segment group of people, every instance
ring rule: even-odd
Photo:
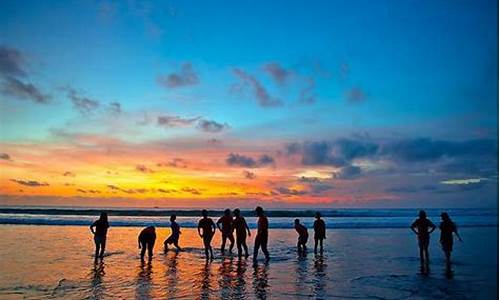
[[[238,208],[233,210],[226,209],[223,215],[215,222],[208,216],[208,210],[202,210],[202,218],[198,221],[197,231],[203,242],[206,260],[214,258],[211,242],[217,230],[221,231],[222,237],[220,252],[224,254],[227,241],[229,241],[229,252],[232,252],[235,242],[239,259],[249,257],[248,248],[246,242],[247,236],[251,236],[251,232],[245,219]],[[421,263],[430,261],[428,251],[430,235],[437,227],[427,218],[425,211],[421,210],[418,217],[409,228],[417,235],[420,254]],[[263,253],[267,261],[270,256],[267,248],[269,223],[262,207],[257,206],[255,210],[257,218],[257,230],[254,241],[253,260],[257,260],[260,249]],[[447,213],[443,212],[441,216],[442,221],[439,227],[441,231],[440,241],[447,261],[449,264],[453,245],[453,233],[462,242],[456,226]],[[107,213],[103,212],[98,220],[91,225],[90,230],[94,235],[95,247],[95,258],[103,257],[106,244],[106,237],[109,226]],[[150,260],[153,255],[153,250],[156,239],[156,231],[154,226],[148,226],[141,231],[138,237],[138,246],[141,251],[140,256],[143,261],[147,250]],[[314,253],[316,254],[319,246],[320,253],[323,254],[323,241],[326,237],[326,227],[320,213],[316,212],[313,226],[314,234]],[[171,235],[164,242],[164,251],[168,251],[169,245],[173,245],[178,251],[182,250],[179,244],[181,232],[180,227],[176,220],[176,215],[171,215],[170,220]],[[298,234],[297,249],[299,255],[305,255],[307,248],[307,242],[309,237],[307,227],[300,223],[300,219],[295,219],[294,228]]]

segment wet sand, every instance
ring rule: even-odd
[[[292,229],[270,229],[270,244],[271,260],[267,265],[261,258],[255,267],[250,259],[239,261],[236,255],[222,257],[219,252],[220,234],[216,235],[213,242],[216,259],[208,264],[204,259],[201,240],[197,236],[194,229],[183,229],[180,243],[186,250],[179,253],[173,251],[163,254],[163,242],[170,232],[168,228],[157,228],[158,239],[155,248],[155,256],[151,262],[140,263],[136,237],[141,228],[129,227],[115,227],[110,229],[106,257],[101,261],[94,262],[92,237],[86,226],[71,226],[0,225],[0,299],[51,299],[55,298],[74,299],[148,299],[200,299],[212,298],[255,299],[313,298],[324,299],[399,299],[403,298],[420,299],[496,299],[498,294],[498,227],[463,228],[461,234],[465,243],[456,243],[451,270],[446,268],[441,250],[438,243],[438,231],[432,235],[430,273],[421,274],[415,237],[406,229],[332,229],[327,232],[324,256],[315,256],[312,252],[312,239],[308,240],[310,249],[307,257],[298,257],[295,246],[297,237]],[[252,237],[249,241],[250,251],[253,244]]]

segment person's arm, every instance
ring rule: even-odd
[[[429,226],[431,229],[429,232],[429,234],[433,232],[436,228],[437,227],[433,224],[435,223],[432,223],[429,219]]]
[[[219,218],[216,224],[218,229],[222,232],[222,229],[220,225],[222,222],[222,218]]]
[[[411,230],[417,235],[418,235],[418,232],[415,230],[416,226],[416,221],[412,223],[410,227]]]
[[[200,225],[201,225],[199,222],[197,229],[199,236],[202,237],[201,230],[200,231],[201,227]]]
[[[212,225],[211,223],[212,227],[212,234],[215,234],[217,228],[216,227],[215,223],[212,221]]]
[[[247,226],[246,220],[244,220],[244,224],[247,231],[248,232],[248,236],[251,236],[251,232],[248,225]]]
[[[454,230],[453,230],[455,234],[460,242],[464,242],[463,241],[460,235],[459,234],[456,226],[454,226]]]
[[[95,235],[95,232],[94,227],[96,226],[96,222],[92,223],[90,226],[90,231],[93,232],[91,233]]]
[[[140,240],[141,242],[142,231],[141,233],[138,237],[138,248],[141,249],[141,244]]]

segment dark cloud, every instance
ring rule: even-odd
[[[271,76],[272,79],[279,85],[284,85],[289,77],[294,73],[282,67],[279,63],[273,62],[264,65],[264,71]]]
[[[282,106],[283,102],[279,99],[270,96],[268,92],[260,82],[253,76],[240,69],[236,68],[232,70],[236,76],[240,79],[243,85],[250,85],[254,95],[259,105],[265,107],[273,107]],[[241,88],[241,85],[237,87]]]
[[[358,178],[362,175],[362,170],[361,168],[357,166],[350,165],[348,166],[342,167],[339,171],[333,174],[333,178],[346,180],[350,180]]]
[[[299,195],[303,195],[307,194],[307,191],[301,190],[292,189],[284,187],[279,187],[275,189],[276,192],[283,195],[292,195],[296,196]]]
[[[107,185],[108,188],[115,191],[120,191],[124,193],[130,194],[134,194],[138,193],[143,194],[141,193],[145,193],[149,190],[143,188],[133,189],[124,189],[120,187],[113,185]]]
[[[199,83],[199,77],[197,73],[193,69],[191,63],[183,63],[180,71],[169,74],[165,76],[158,76],[157,81],[160,85],[169,88],[174,88],[195,85]]]
[[[286,153],[290,155],[294,155],[298,154],[302,156],[302,163],[305,165],[330,165],[338,167],[344,166],[354,159],[371,156],[377,153],[378,145],[374,143],[360,141],[349,139],[340,139],[333,141],[322,141],[314,142],[294,143],[286,145]]]
[[[167,115],[163,116],[159,116],[157,120],[158,125],[172,128],[177,127],[183,127],[190,126],[200,119],[202,117],[187,118],[183,118],[178,116],[170,115]]]
[[[99,108],[100,104],[99,101],[91,99],[82,95],[74,89],[72,88],[66,88],[67,92],[67,96],[71,101],[75,110],[82,114],[87,114],[92,112]]]
[[[423,191],[434,191],[438,189],[438,187],[434,185],[426,185],[422,186],[400,186],[388,188],[387,187],[386,191],[392,193],[415,193]]]
[[[320,179],[316,177],[311,177],[301,176],[298,180],[299,182],[308,183],[319,183],[320,181]]]
[[[30,180],[24,180],[14,179],[10,179],[10,181],[17,183],[21,185],[32,187],[37,187],[50,186],[48,185],[50,184],[41,182]]]
[[[250,168],[261,167],[269,165],[274,164],[275,161],[274,158],[266,154],[262,155],[256,160],[254,158],[238,154],[232,153],[230,153],[226,159],[226,163],[231,166],[235,166],[246,167]]]
[[[217,133],[229,128],[229,125],[225,123],[224,124],[216,122],[217,121],[204,120],[200,120],[198,123],[197,128],[202,131],[212,133]]]
[[[152,170],[146,166],[144,165],[136,165],[136,168],[135,168],[138,172],[145,173],[153,173],[153,170]]]
[[[244,169],[243,174],[246,179],[255,179],[256,177],[255,173],[252,172],[247,170],[245,170]]]
[[[300,91],[299,96],[299,101],[300,103],[311,104],[315,102],[316,98],[314,94],[313,94],[316,84],[314,79],[312,78],[307,78],[307,85]]]
[[[257,166],[257,163],[253,158],[233,153],[230,153],[226,159],[226,163],[231,166],[235,166],[248,167],[252,168]]]
[[[222,141],[218,139],[212,138],[208,140],[207,139],[207,144],[214,146],[221,145],[222,143]]]
[[[0,46],[0,76],[26,76],[26,72],[24,69],[25,59],[21,52],[16,49],[4,46]]]
[[[70,177],[75,177],[75,174],[69,171],[67,171],[63,173],[63,176]]]
[[[346,98],[348,102],[353,103],[360,103],[366,100],[366,93],[360,88],[356,87],[351,89],[346,93]]]
[[[170,161],[165,163],[158,163],[157,166],[160,167],[166,167],[183,168],[187,168],[187,161],[181,158],[175,158]]]
[[[329,190],[333,189],[333,186],[329,184],[313,184],[311,185],[310,186],[311,192],[315,194],[320,194]]]
[[[14,77],[10,76],[5,76],[0,83],[0,91],[4,94],[16,97],[16,98],[32,100],[36,103],[48,103],[50,98],[48,95],[44,95],[34,84],[30,83],[26,83]]]
[[[116,114],[121,114],[122,112],[122,108],[120,103],[118,102],[112,102],[109,104],[109,108],[111,112],[111,113]]]
[[[11,160],[10,155],[9,155],[6,153],[0,153],[0,160]]]
[[[99,194],[102,192],[98,190],[93,190],[91,189],[87,190],[81,189],[77,189],[78,192],[85,193],[95,194]]]
[[[185,187],[180,190],[187,193],[190,193],[194,195],[201,195],[201,190],[194,188],[189,187]]]

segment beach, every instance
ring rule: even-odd
[[[309,254],[305,257],[298,257],[295,247],[297,236],[293,229],[270,229],[269,248],[272,258],[266,265],[262,255],[255,266],[250,258],[239,261],[236,255],[220,256],[220,233],[216,233],[213,243],[216,259],[206,264],[200,239],[193,228],[183,228],[180,243],[184,251],[163,253],[163,242],[171,230],[165,226],[157,228],[157,241],[152,261],[141,263],[136,238],[142,227],[110,227],[105,258],[94,263],[94,244],[87,226],[31,225],[0,225],[0,299],[166,299],[216,299],[220,298],[243,299],[303,299],[307,298],[328,299],[496,299],[498,294],[498,227],[469,227],[460,229],[464,242],[455,244],[450,271],[445,266],[444,257],[438,243],[439,232],[432,233],[430,251],[431,258],[429,274],[421,274],[416,239],[408,228],[376,228],[328,229],[324,256],[315,256],[312,252],[313,240],[309,239]],[[253,235],[248,241],[251,251]]]

